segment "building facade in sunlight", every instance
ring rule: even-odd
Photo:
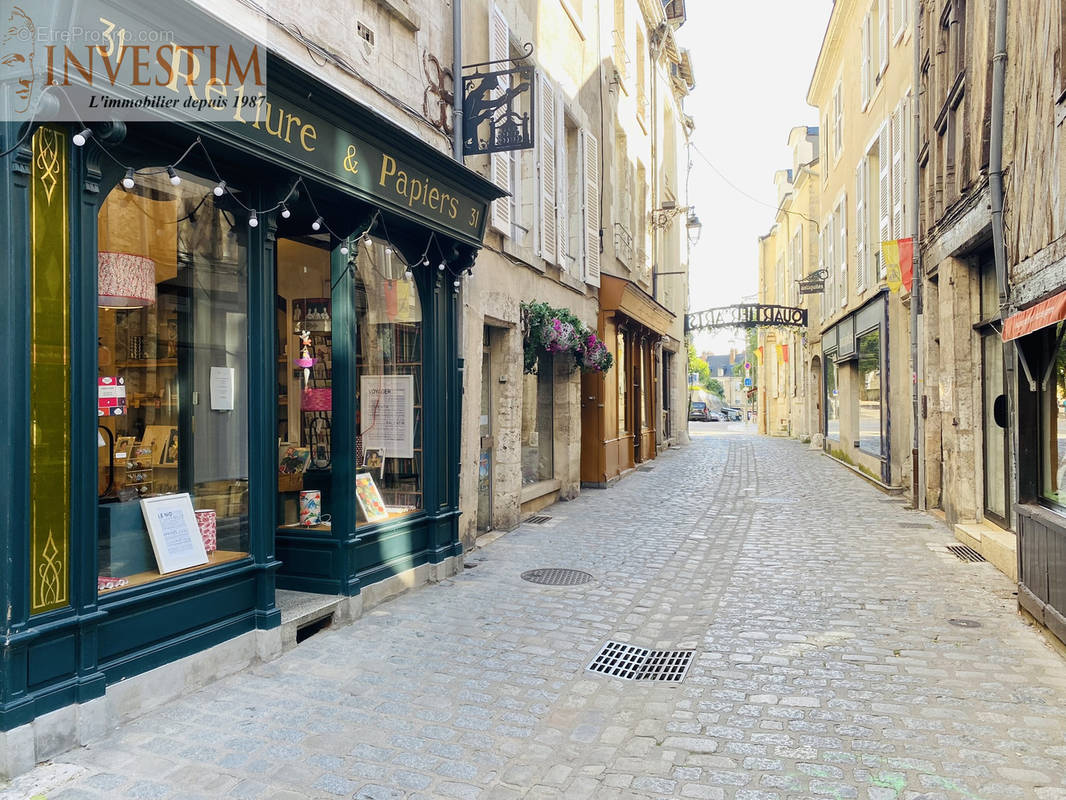
[[[818,212],[820,191],[818,129],[800,125],[790,132],[788,141],[793,157],[792,167],[775,173],[778,211],[770,231],[758,241],[759,303],[804,308],[808,310],[808,325],[801,329],[780,327],[758,330],[757,366],[759,379],[758,429],[762,433],[809,438],[820,433],[820,410],[822,406],[820,356],[808,357],[808,353],[817,351],[820,334],[819,325],[810,323],[820,314],[820,294],[800,294],[800,280],[818,271]]]
[[[825,449],[888,487],[911,487],[913,429],[909,295],[897,286],[890,286],[880,243],[910,236],[907,211],[909,176],[904,166],[914,154],[909,118],[914,66],[909,4],[903,0],[846,0],[834,4],[807,96],[820,118],[819,199],[819,263],[828,275],[816,320],[821,336],[817,349],[804,355],[806,371],[813,369],[820,358],[822,406],[819,432],[825,435]]]
[[[557,500],[575,498],[583,484],[603,486],[687,435],[683,319],[687,304],[687,142],[693,128],[682,102],[694,84],[688,53],[679,50],[673,32],[685,21],[683,3],[597,2],[545,4],[529,0],[485,1],[463,4],[469,32],[464,42],[464,61],[469,64],[521,57],[531,42],[534,69],[534,148],[470,159],[509,196],[493,203],[485,247],[463,293],[464,363],[463,453],[460,473],[463,541],[470,546],[479,532],[513,529],[523,517]],[[541,326],[568,316],[596,339],[613,364],[605,370],[581,368],[570,354],[533,347]]]

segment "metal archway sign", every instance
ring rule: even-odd
[[[685,331],[690,331],[723,328],[749,328],[779,326],[806,327],[808,319],[807,309],[803,308],[775,305],[753,304],[740,304],[695,312],[685,316]]]

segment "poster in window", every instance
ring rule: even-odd
[[[160,573],[164,574],[208,563],[208,558],[196,519],[190,495],[183,493],[142,499],[140,503],[152,547]]]
[[[384,456],[392,458],[414,458],[414,379],[412,375],[362,375],[360,386],[360,422],[364,448],[378,448],[384,451]]]
[[[375,483],[372,475],[368,472],[356,474],[356,488],[359,507],[368,522],[372,523],[387,520],[389,516],[379,490]]]

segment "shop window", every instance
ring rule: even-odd
[[[278,370],[277,380],[279,461],[278,492],[278,522],[283,527],[303,527],[325,530],[331,529],[333,448],[332,443],[333,415],[332,375],[333,363],[333,312],[330,287],[330,242],[328,233],[296,239],[278,238],[276,298]]]
[[[554,434],[553,418],[554,404],[554,357],[542,353],[538,359],[536,374],[524,374],[523,379],[521,449],[523,486],[554,478],[553,448]]]
[[[1058,505],[1066,506],[1066,338],[1062,338],[1054,354],[1055,362],[1046,388],[1041,397],[1041,497]]]
[[[858,394],[859,445],[861,450],[880,457],[883,453],[882,428],[880,330],[875,330],[858,337]]]
[[[406,266],[392,250],[376,241],[371,247],[357,247],[354,296],[357,330],[357,397],[356,482],[357,524],[375,523],[409,514],[423,508],[423,315],[414,277],[406,277]]]
[[[626,347],[625,332],[619,328],[617,335],[617,355],[615,369],[615,374],[617,385],[618,431],[619,438],[625,436],[627,431],[626,406],[627,389],[626,356]]]
[[[826,354],[825,361],[826,438],[839,441],[840,437],[840,413],[838,375],[838,367],[834,360],[836,353]]]
[[[175,187],[164,170],[143,170],[133,189],[114,188],[105,200],[98,218],[98,492],[100,505],[98,561],[101,593],[161,579],[154,546],[189,549],[191,537],[202,537],[209,566],[245,556],[248,551],[248,340],[246,235],[211,192],[214,184],[182,171]],[[198,530],[155,528],[149,536],[139,501],[172,493],[190,493]],[[151,537],[168,537],[165,543]]]

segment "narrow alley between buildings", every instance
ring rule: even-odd
[[[1017,612],[1015,587],[990,564],[961,562],[945,548],[954,541],[945,525],[882,493],[826,456],[795,441],[760,437],[746,424],[695,423],[693,444],[627,476],[610,489],[584,491],[577,500],[548,508],[543,524],[525,524],[467,555],[462,574],[375,607],[349,626],[324,630],[269,663],[235,674],[116,730],[109,737],[40,766],[0,791],[0,798],[38,796],[53,800],[112,798],[649,798],[941,800],[1066,799],[1066,659]],[[586,669],[608,641],[650,650],[693,651],[683,681],[626,680]],[[522,574],[540,568],[569,568],[590,574],[590,582],[561,587],[528,582]]]

